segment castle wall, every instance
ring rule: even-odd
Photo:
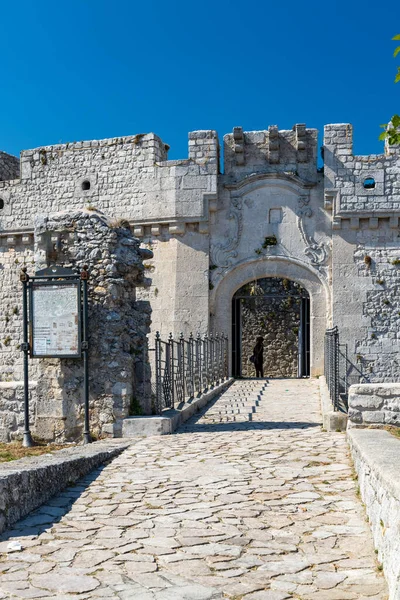
[[[325,126],[325,206],[332,211],[332,261],[333,323],[339,327],[341,342],[347,343],[350,363],[348,370],[350,383],[358,383],[360,379],[373,382],[398,381],[398,364],[400,348],[400,306],[398,301],[400,252],[399,221],[400,213],[400,154],[398,149],[392,148],[382,155],[354,156],[352,151],[353,137],[351,124],[338,124]],[[372,181],[376,182],[374,186],[369,188]]]
[[[129,228],[117,226],[103,215],[95,211],[80,210],[35,217],[35,268],[26,262],[28,274],[33,275],[36,270],[57,264],[65,264],[79,273],[84,264],[88,264],[90,277],[88,286],[89,304],[89,382],[91,413],[91,431],[97,435],[121,435],[122,419],[130,414],[137,385],[137,374],[146,368],[147,354],[147,340],[150,310],[143,301],[138,307],[135,293],[136,287],[142,283],[143,265],[138,241],[133,238]],[[29,374],[32,381],[32,431],[40,438],[51,441],[74,440],[81,439],[83,427],[83,361],[79,359],[36,358],[29,360]],[[22,386],[1,385],[0,390],[0,438],[21,434],[22,418]],[[16,364],[8,363],[13,370],[6,373],[8,379],[21,380],[21,356],[17,356],[16,341],[21,339],[22,328],[20,303],[22,295],[21,284],[16,279],[23,264],[22,260],[16,268],[14,260],[11,271],[14,279],[8,289],[16,295],[8,300],[10,308],[16,306],[19,310],[8,323],[11,353],[7,353],[7,360],[14,359]],[[19,415],[10,428],[11,413]],[[140,384],[144,384],[143,375]]]
[[[1,151],[0,152],[0,181],[4,181],[16,179],[19,177],[20,169],[20,163],[18,158]]]
[[[12,385],[22,379],[21,340],[21,289],[18,272],[24,263],[34,273],[41,259],[32,242],[35,215],[46,215],[65,210],[104,211],[111,228],[129,225],[134,236],[155,254],[144,261],[144,282],[124,297],[136,317],[135,309],[146,316],[144,321],[135,320],[142,337],[148,332],[148,306],[151,310],[150,349],[156,330],[165,338],[170,334],[220,332],[231,333],[231,299],[237,289],[256,278],[283,277],[300,283],[311,295],[311,374],[323,373],[323,335],[327,326],[337,325],[349,353],[348,373],[351,384],[363,378],[372,381],[398,380],[397,364],[400,347],[399,325],[400,247],[400,148],[387,148],[383,155],[353,156],[351,124],[334,124],[325,126],[324,149],[324,174],[317,167],[317,131],[299,123],[290,130],[280,130],[274,125],[264,131],[246,132],[238,126],[224,138],[224,174],[219,174],[219,144],[215,130],[190,132],[188,158],[168,162],[168,147],[154,134],[57,145],[22,152],[20,164],[16,158],[0,152],[0,370],[0,382],[7,384],[6,401],[17,407],[19,394]],[[151,411],[151,396],[145,389],[149,379],[143,362],[133,367],[135,384],[145,412]],[[31,374],[34,382],[40,379],[40,369],[32,360]],[[96,250],[95,240],[86,248],[89,255]],[[52,248],[59,243],[56,233]],[[126,413],[125,399],[121,405]]]
[[[0,196],[9,208],[5,211],[0,209],[0,229],[27,228],[32,227],[33,216],[38,213],[55,212],[66,209],[92,207],[106,212],[112,217],[120,217],[133,220],[137,223],[155,223],[204,218],[204,194],[216,194],[217,153],[218,149],[215,132],[195,132],[189,141],[190,147],[189,158],[181,161],[167,161],[167,148],[155,134],[140,135],[105,140],[56,145],[21,152],[21,178],[13,181],[0,182]],[[90,189],[84,189],[89,183]]]

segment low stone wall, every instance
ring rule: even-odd
[[[371,425],[369,424],[392,425],[400,425],[400,383],[378,383],[374,384],[364,384],[352,385],[349,389],[349,427]]]
[[[0,533],[33,510],[37,508],[56,494],[103,463],[116,456],[129,446],[129,442],[117,442],[110,440],[96,442],[89,445],[69,448],[50,454],[34,457],[25,458],[0,465]]]
[[[382,563],[390,594],[388,600],[399,600],[400,596],[400,482],[399,475],[400,453],[400,441],[386,431],[373,429],[353,429],[348,432],[348,438],[359,483],[360,494],[365,505],[373,535],[375,546],[378,551],[378,559]]]
[[[221,383],[198,398],[193,399],[191,402],[186,402],[180,410],[174,409],[164,410],[161,416],[128,417],[123,421],[122,436],[126,438],[141,436],[164,435],[173,433],[178,427],[198,412],[219,395],[223,393],[234,381],[233,377]]]
[[[15,381],[11,382],[0,382],[0,442],[9,442],[22,437],[24,421],[24,385],[22,381]],[[35,424],[36,406],[36,387],[37,383],[34,380],[29,383],[29,397],[31,422]],[[33,426],[32,431],[35,433]]]

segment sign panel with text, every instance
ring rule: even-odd
[[[30,304],[31,324],[30,333],[30,342],[31,356],[38,358],[81,358],[81,294],[79,281],[69,282],[53,281],[48,283],[33,281],[31,285]]]

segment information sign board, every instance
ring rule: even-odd
[[[77,358],[81,356],[81,333],[80,328],[81,324],[80,313],[81,304],[80,293],[80,282],[55,281],[47,283],[32,281],[31,286],[30,308],[31,320],[30,341],[31,357]]]

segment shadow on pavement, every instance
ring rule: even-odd
[[[221,432],[238,431],[261,430],[284,429],[284,430],[293,429],[305,429],[315,427],[321,427],[323,423],[290,421],[280,422],[269,421],[265,422],[259,421],[247,421],[245,422],[206,423],[202,424],[196,423],[182,425],[176,432],[176,434],[198,432]]]
[[[52,528],[54,524],[58,523],[69,511],[74,503],[82,494],[92,482],[97,479],[106,464],[98,467],[72,485],[66,488],[58,494],[51,498],[44,504],[16,522],[0,535],[0,542],[4,542],[10,539],[16,540],[20,537],[33,536],[37,536]]]

